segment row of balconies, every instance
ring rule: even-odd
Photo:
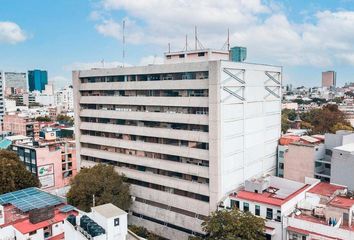
[[[80,117],[98,117],[102,118],[121,119],[137,120],[154,121],[160,122],[177,123],[193,124],[204,125],[209,125],[208,115],[188,114],[174,114],[163,112],[130,112],[112,111],[102,110],[88,109],[84,109],[80,111]]]

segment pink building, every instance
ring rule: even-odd
[[[5,114],[3,120],[3,131],[7,131],[12,133],[15,135],[20,135],[32,137],[35,139],[39,139],[39,123],[33,119],[28,117],[28,116],[20,114]]]
[[[326,87],[328,88],[335,87],[336,85],[336,72],[334,71],[325,71],[327,72],[322,72],[322,87]]]
[[[64,195],[66,191],[66,188],[69,184],[71,178],[75,176],[77,172],[76,157],[75,141],[71,140],[55,139],[51,140],[44,140],[24,142],[17,142],[13,143],[12,148],[13,151],[17,152],[22,162],[25,164],[26,168],[38,177],[41,183],[41,188],[47,191],[56,191],[59,195]]]

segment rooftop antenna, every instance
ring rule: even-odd
[[[188,36],[186,33],[185,40],[185,51],[188,51]]]
[[[171,51],[171,46],[169,42],[168,44],[168,53],[172,52]]]
[[[230,50],[230,32],[228,27],[227,34],[227,39],[224,43],[221,49],[222,50],[224,50],[226,48],[229,52]]]
[[[227,34],[227,50],[230,51],[230,32],[228,27]]]
[[[123,45],[122,58],[123,68],[125,64],[125,20],[123,20],[123,21],[122,25],[123,24],[122,28],[123,34],[122,41]]]
[[[195,49],[196,51],[198,47],[198,43],[197,30],[197,26],[195,26]]]

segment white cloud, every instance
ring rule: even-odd
[[[112,17],[117,10],[126,13],[126,39],[128,44],[153,44],[159,46],[162,50],[166,50],[167,43],[171,43],[172,50],[183,50],[185,34],[189,33],[189,39],[193,38],[194,25],[198,26],[199,38],[205,47],[220,48],[226,39],[226,30],[230,27],[231,37],[231,45],[242,45],[248,47],[249,57],[252,61],[259,61],[284,65],[299,65],[332,66],[338,63],[354,65],[354,11],[327,11],[317,12],[309,21],[297,23],[290,21],[284,12],[282,7],[273,3],[273,1],[266,5],[260,0],[210,0],[196,1],[174,0],[102,0],[102,7],[99,11],[104,11],[106,15],[98,20],[96,27],[97,31],[105,36],[121,40],[122,36],[121,19],[116,20]],[[194,46],[190,39],[188,46]]]
[[[96,25],[96,30],[100,33],[105,36],[112,37],[116,39],[120,39],[121,37],[121,32],[122,30],[120,25],[116,22],[112,20],[103,20],[101,23]]]
[[[25,33],[16,23],[12,22],[4,21],[6,22],[0,22],[0,43],[6,43],[15,44],[19,42],[25,41],[27,38],[26,34]]]

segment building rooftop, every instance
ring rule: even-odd
[[[237,198],[252,201],[271,205],[276,206],[281,206],[302,192],[306,190],[309,185],[300,183],[286,179],[270,176],[269,179],[269,186],[262,193],[247,191],[245,189],[238,191],[236,196]],[[231,197],[234,195],[230,195]]]
[[[11,141],[14,141],[27,140],[31,139],[31,137],[29,137],[22,135],[15,135],[13,136],[6,136],[6,140],[7,139]]]
[[[347,187],[332,184],[324,182],[320,182],[314,187],[312,188],[307,192],[311,193],[327,197],[331,197],[336,191],[341,190],[345,190],[346,188]]]
[[[110,218],[115,217],[119,215],[128,214],[123,210],[122,210],[114,205],[110,203],[102,205],[99,206],[93,207],[92,206],[92,210],[98,213],[106,218]]]
[[[337,147],[334,148],[334,150],[337,150],[349,152],[354,152],[354,143],[350,143],[348,144],[347,144]]]
[[[335,196],[329,203],[329,205],[332,206],[345,209],[349,209],[353,207],[354,203],[354,199],[348,197],[340,196]]]
[[[29,218],[23,220],[14,224],[13,223],[13,227],[19,231],[23,234],[27,234],[28,233],[54,224],[63,221],[68,215],[68,213],[63,213],[56,210],[53,218],[43,221],[34,224],[30,222]],[[72,214],[76,215],[78,214],[72,211],[69,213]]]

